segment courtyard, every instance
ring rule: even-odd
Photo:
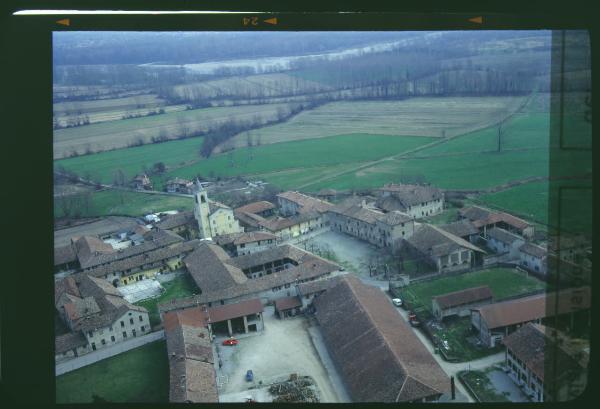
[[[479,370],[472,370],[461,371],[458,375],[461,380],[476,400],[480,402],[529,402],[528,398],[514,382],[509,377],[502,369],[500,365],[495,365]]]
[[[215,363],[220,400],[224,402],[243,401],[249,396],[258,401],[270,401],[271,397],[265,390],[267,385],[289,379],[290,375],[295,374],[299,377],[309,376],[314,383],[320,402],[343,402],[347,392],[340,390],[342,383],[334,368],[325,367],[322,363],[309,331],[310,320],[302,316],[281,320],[275,317],[273,307],[267,306],[263,312],[264,330],[257,334],[238,336],[239,344],[234,346],[223,346],[222,342],[226,337],[217,337],[214,344],[216,352]],[[246,381],[245,375],[248,370],[253,370],[254,381]]]

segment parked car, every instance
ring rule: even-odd
[[[392,302],[395,306],[399,307],[403,305],[403,303],[402,299],[398,298],[394,298],[393,297]]]
[[[246,381],[250,382],[253,381],[253,372],[252,370],[248,370],[246,373]]]
[[[238,344],[240,342],[236,339],[234,338],[230,338],[225,340],[224,340],[222,344],[226,346],[234,346]]]

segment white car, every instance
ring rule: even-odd
[[[392,302],[394,305],[399,307],[402,306],[403,302],[400,298],[394,298],[393,297]]]

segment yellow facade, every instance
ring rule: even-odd
[[[222,209],[217,211],[210,215],[209,219],[210,223],[210,229],[213,236],[234,233],[243,232],[239,225],[238,221],[234,218],[233,211],[229,210]]]

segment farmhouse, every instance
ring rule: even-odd
[[[300,300],[298,296],[290,296],[277,299],[274,304],[275,310],[275,314],[281,319],[294,316],[300,313],[302,305],[302,301]]]
[[[167,192],[174,193],[193,194],[194,190],[194,183],[193,181],[177,177],[176,178],[168,180],[165,187]]]
[[[205,403],[218,402],[218,393],[210,331],[205,326],[205,318],[199,308],[167,313],[164,317],[164,326],[167,343],[167,349],[169,365],[169,402],[194,403]]]
[[[519,259],[519,249],[525,242],[524,238],[516,234],[508,232],[509,231],[497,227],[487,230],[488,237],[487,246],[495,252],[499,254],[504,254],[511,260]]]
[[[418,255],[428,260],[436,269],[439,273],[467,269],[475,265],[479,258],[476,254],[482,254],[484,251],[467,241],[435,226],[427,224],[422,224],[408,240],[408,248]]]
[[[309,212],[313,212],[324,213],[334,205],[326,201],[294,191],[287,191],[277,195],[278,206],[282,215],[287,216]]]
[[[198,223],[199,237],[203,239],[211,238],[217,235],[243,232],[243,228],[239,224],[234,215],[233,209],[221,203],[213,201],[209,201],[206,191],[198,181],[194,196],[195,202],[194,211],[194,215]]]
[[[264,310],[262,303],[258,297],[240,302],[207,308],[208,318],[207,324],[212,334],[225,333],[232,337],[234,333],[240,333],[247,334],[251,332],[259,332],[263,330],[264,324],[262,315]]]
[[[471,322],[473,327],[479,333],[479,337],[483,344],[490,347],[494,347],[504,338],[526,323],[541,323],[543,318],[566,315],[573,314],[579,311],[588,312],[590,305],[590,287],[581,287],[562,290],[558,292],[540,294],[492,304],[476,308],[471,310]],[[581,304],[573,304],[573,299],[581,300]]]
[[[543,247],[527,242],[519,247],[519,264],[523,267],[527,269],[545,274],[547,273],[547,251]]]
[[[479,229],[480,233],[483,237],[487,237],[487,231],[495,227],[499,227],[510,232],[518,234],[528,239],[532,238],[534,234],[534,226],[528,222],[504,212],[496,212],[477,206],[463,208],[458,211],[460,219],[467,219],[471,221],[475,227]]]
[[[195,219],[193,211],[185,211],[174,214],[170,214],[165,216],[161,216],[161,221],[155,224],[156,227],[163,230],[167,230],[177,234],[189,240],[198,237],[198,225]]]
[[[534,402],[566,401],[576,397],[579,393],[573,393],[573,388],[583,388],[587,383],[587,370],[589,359],[589,353],[583,349],[581,345],[577,345],[563,333],[542,325],[529,323],[523,326],[502,341],[506,348],[505,362],[510,377],[518,385],[522,387],[525,392]]]
[[[467,219],[463,219],[455,222],[439,226],[442,229],[454,235],[474,244],[476,244],[479,240],[479,230],[474,226],[472,222]]]
[[[145,308],[127,303],[115,287],[105,280],[89,276],[85,274],[77,274],[63,279],[55,283],[55,307],[59,314],[71,331],[71,335],[59,337],[55,342],[59,347],[56,352],[56,362],[77,356],[121,342],[129,338],[149,333],[151,329],[147,312]]]
[[[302,309],[305,309],[311,305],[313,300],[317,297],[323,293],[329,288],[333,287],[345,274],[340,274],[329,278],[310,281],[296,285],[296,290],[298,298],[302,301]]]
[[[160,305],[161,311],[166,311],[193,306],[200,304],[206,304],[210,307],[213,303],[222,305],[252,298],[259,298],[265,303],[283,296],[291,296],[294,291],[292,285],[328,276],[341,268],[336,264],[291,245],[283,245],[247,255],[232,258],[219,246],[207,242],[203,242],[183,260],[188,271],[200,289],[201,295],[176,300]]]
[[[450,393],[450,380],[412,330],[395,309],[380,289],[363,284],[358,278],[347,275],[315,300],[316,316],[328,350],[354,402],[413,402],[436,401],[443,395]]]
[[[426,186],[405,184],[386,184],[383,188],[379,189],[380,197],[376,202],[376,206],[386,212],[399,211],[406,214],[414,219],[420,218],[437,214],[443,211],[444,203],[444,196],[441,190],[430,186]]]
[[[333,230],[339,231],[369,242],[379,247],[388,247],[395,250],[402,246],[402,241],[412,236],[414,229],[414,221],[406,215],[398,211],[392,211],[387,213],[383,213],[374,209],[367,207],[364,201],[358,204],[355,200],[351,199],[330,208],[328,212],[328,217],[330,225]]]
[[[439,321],[446,317],[456,315],[461,316],[469,316],[472,308],[492,303],[494,298],[491,289],[487,286],[479,286],[437,296],[432,298],[432,313]]]
[[[259,201],[257,202],[253,202],[237,208],[233,211],[236,213],[248,213],[258,215],[265,218],[272,216],[274,213],[275,205],[270,202],[266,201]]]
[[[279,241],[283,241],[298,237],[322,228],[327,226],[327,219],[319,212],[313,211],[295,215],[288,217],[274,217],[267,219],[255,214],[244,212],[237,212],[236,216],[240,221],[241,225],[246,229],[251,230],[260,230],[268,232],[276,236]]]
[[[130,183],[130,185],[133,189],[140,190],[152,190],[153,188],[152,183],[149,177],[145,174],[141,174],[135,176]]]
[[[331,200],[335,200],[338,194],[338,191],[334,189],[322,189],[317,192],[316,196],[322,199],[327,201]]]
[[[277,236],[268,232],[256,231],[251,232],[233,233],[215,237],[215,242],[222,247],[233,257],[250,254],[276,246],[277,242]]]

